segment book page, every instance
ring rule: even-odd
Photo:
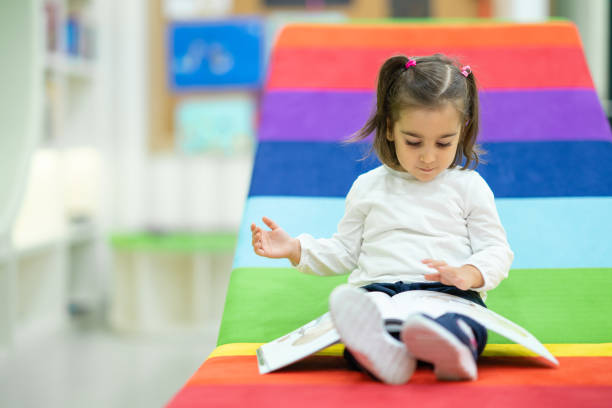
[[[556,358],[530,333],[522,327],[487,308],[465,299],[453,295],[431,291],[416,290],[401,293],[390,298],[395,305],[395,310],[400,312],[397,318],[403,320],[412,313],[424,313],[436,318],[446,313],[460,313],[470,317],[487,328],[515,342],[540,355],[553,364],[558,365]]]
[[[377,304],[383,319],[391,319],[404,320],[410,315],[416,313],[424,313],[436,318],[446,313],[459,313],[470,317],[489,329],[521,345],[543,357],[552,364],[558,365],[558,361],[533,335],[523,328],[493,311],[468,300],[455,296],[438,292],[417,290],[404,292],[391,297],[381,292],[370,292],[366,294]],[[257,351],[259,373],[265,374],[291,364],[334,344],[340,341],[339,336],[333,325],[330,315],[327,313],[284,336],[263,345]]]
[[[260,374],[264,374],[279,369],[304,358],[336,343],[339,341],[339,336],[334,327],[329,313],[327,313],[288,334],[271,342],[262,345],[257,351],[258,365]]]

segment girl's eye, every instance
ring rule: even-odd
[[[412,142],[406,141],[406,145],[415,147],[421,145],[421,142]],[[443,148],[445,148],[451,146],[451,143],[437,143],[437,146]]]

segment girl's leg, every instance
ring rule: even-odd
[[[476,349],[474,355],[476,360],[482,353],[487,343],[488,337],[487,329],[482,325],[468,316],[457,313],[447,313],[435,319],[440,324],[450,330],[464,342],[470,340],[465,340],[465,335],[464,330],[456,330],[455,328],[459,327],[458,320],[460,319],[469,326],[476,342]]]
[[[384,323],[385,330],[394,338],[399,341],[401,341],[400,336],[401,329],[403,325],[403,320],[385,320]],[[377,378],[357,361],[353,355],[347,347],[344,348],[343,355],[344,359],[348,362],[349,368],[358,371],[362,371],[375,378]]]
[[[448,313],[435,319],[423,314],[416,314],[409,317],[404,323],[401,334],[401,338],[416,359],[434,364],[434,371],[438,379],[447,380],[473,380],[477,378],[476,360],[486,345],[487,337],[486,328],[467,316],[454,313]]]
[[[416,362],[408,352],[405,345],[387,332],[382,315],[376,303],[363,289],[358,289],[345,284],[335,289],[330,296],[330,313],[336,329],[348,352],[346,356],[348,360],[352,361],[379,380],[391,384],[402,384],[408,381],[414,372]]]

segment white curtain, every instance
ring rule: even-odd
[[[42,89],[42,59],[43,49],[40,43],[42,22],[41,17],[40,2],[33,0],[3,0],[0,15],[0,25],[3,33],[0,37],[0,48],[2,52],[0,67],[0,302],[0,349],[11,342],[14,317],[15,275],[14,260],[10,246],[10,232],[24,192],[30,159],[41,135],[40,120]]]

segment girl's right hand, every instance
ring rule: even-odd
[[[261,220],[272,230],[268,231],[264,230],[254,224],[251,225],[252,237],[252,243],[254,252],[258,255],[270,258],[289,258],[293,264],[299,264],[301,250],[299,240],[293,238],[281,228],[272,220],[264,216]]]

